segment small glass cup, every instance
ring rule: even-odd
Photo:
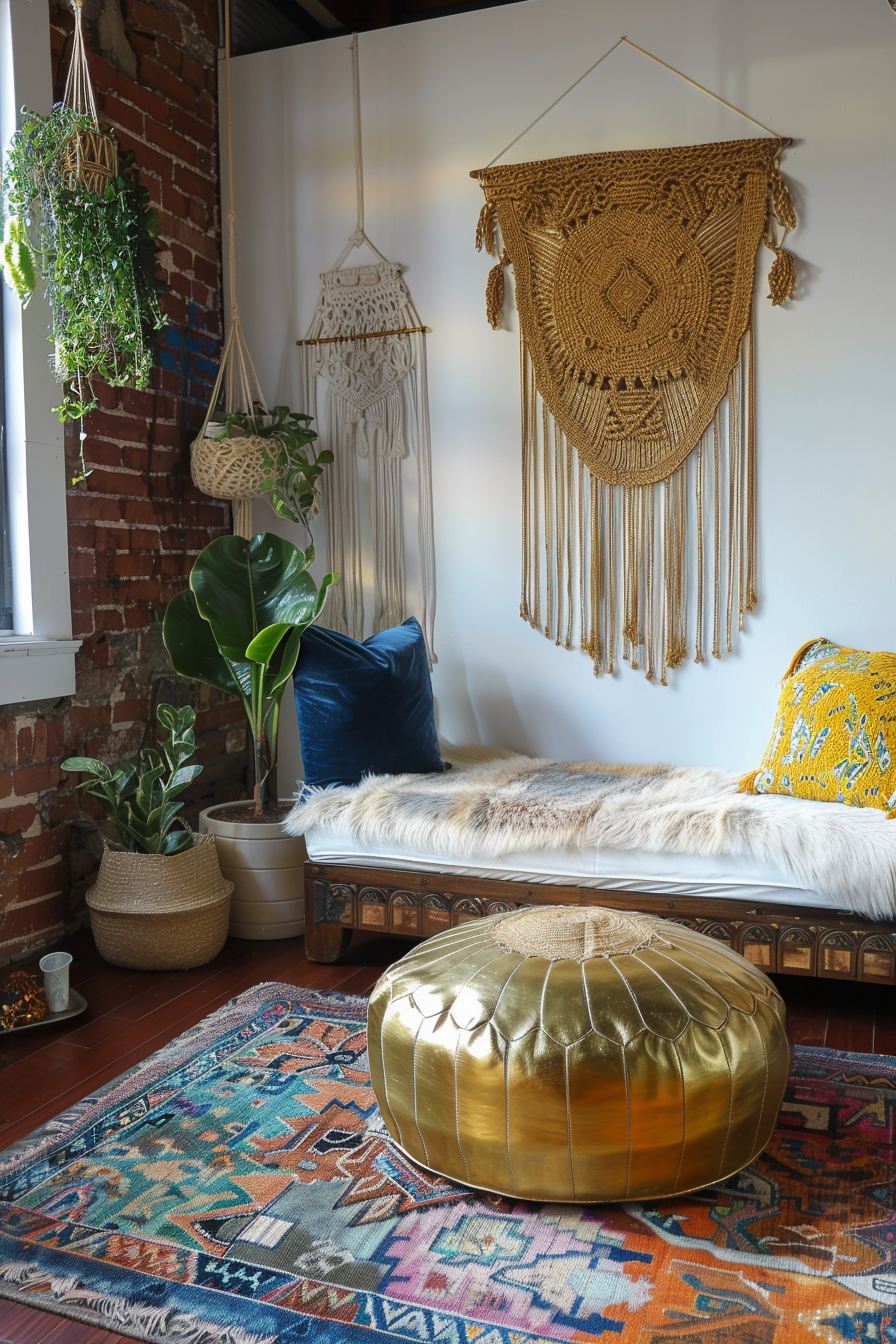
[[[45,996],[49,1013],[65,1012],[69,1006],[70,995],[69,982],[69,967],[72,961],[71,953],[59,952],[46,955],[39,962],[39,967],[43,974]]]

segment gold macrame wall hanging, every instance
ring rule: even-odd
[[[693,651],[696,662],[731,650],[733,636],[755,604],[756,481],[752,302],[757,251],[762,241],[776,254],[769,276],[772,304],[780,304],[795,292],[795,264],[781,244],[797,221],[778,161],[788,142],[770,131],[762,138],[671,149],[592,154],[476,170],[485,195],[476,244],[500,259],[488,278],[487,309],[493,328],[502,322],[505,265],[513,265],[521,341],[523,481],[523,562],[521,616],[566,649],[577,643],[592,657],[595,674],[614,671],[620,657],[667,685],[667,674]]]

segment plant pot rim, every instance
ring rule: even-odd
[[[229,900],[234,885],[221,874],[213,835],[199,836],[193,846],[174,855],[158,855],[105,849],[96,880],[85,896],[86,904],[91,911],[133,914],[150,914],[188,912]]]
[[[192,842],[190,846],[173,854],[165,854],[136,850],[128,850],[123,843],[111,840],[104,834],[102,835],[104,852],[114,858],[123,857],[130,859],[175,860],[191,853],[200,846],[207,843],[210,837],[206,834],[190,831]]]
[[[296,839],[283,830],[284,817],[282,821],[261,820],[257,821],[253,819],[236,821],[228,819],[227,812],[236,808],[245,808],[251,800],[241,799],[212,805],[200,812],[200,822],[204,821],[212,834],[219,834],[224,838],[245,840]],[[290,798],[280,798],[279,803],[292,807],[294,801]]]

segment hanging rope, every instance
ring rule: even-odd
[[[358,34],[354,32],[350,45],[352,64],[354,147],[356,190],[356,228],[331,270],[339,270],[353,250],[366,243],[373,253],[386,263],[386,258],[375,245],[366,233],[364,227],[364,188],[359,64],[358,41]]]
[[[224,429],[213,420],[223,395],[223,408],[227,414],[238,413],[259,418],[267,416],[268,409],[257,373],[242,330],[236,284],[235,228],[236,216],[234,193],[231,68],[231,0],[225,0],[225,137],[228,177],[228,279],[230,302],[230,322],[217,377],[201,430],[192,447],[191,469],[194,482],[200,490],[213,497],[229,499],[233,505],[233,534],[249,538],[253,535],[252,499],[261,494],[266,474],[264,467],[264,452],[267,442],[263,437],[247,433],[216,437]]]
[[[675,75],[690,85],[732,111],[743,117],[773,137],[781,140],[785,147],[790,141],[750,115],[653,54],[630,40],[624,34],[596,61],[515,137],[488,163],[487,168],[493,167],[505,154],[566,97],[604,61],[623,44],[628,46]]]
[[[98,127],[98,118],[93,90],[88,68],[86,50],[83,35],[82,0],[71,0],[75,21],[72,55],[63,95],[63,105],[71,108],[75,111],[89,116],[94,125]]]

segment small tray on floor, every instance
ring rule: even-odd
[[[0,1029],[0,1040],[16,1032],[56,1024],[79,1015],[87,1009],[87,1001],[75,989],[70,990],[69,1004],[67,1008],[60,1012],[48,1012],[44,1018],[39,1021],[27,1023],[5,1030]]]

